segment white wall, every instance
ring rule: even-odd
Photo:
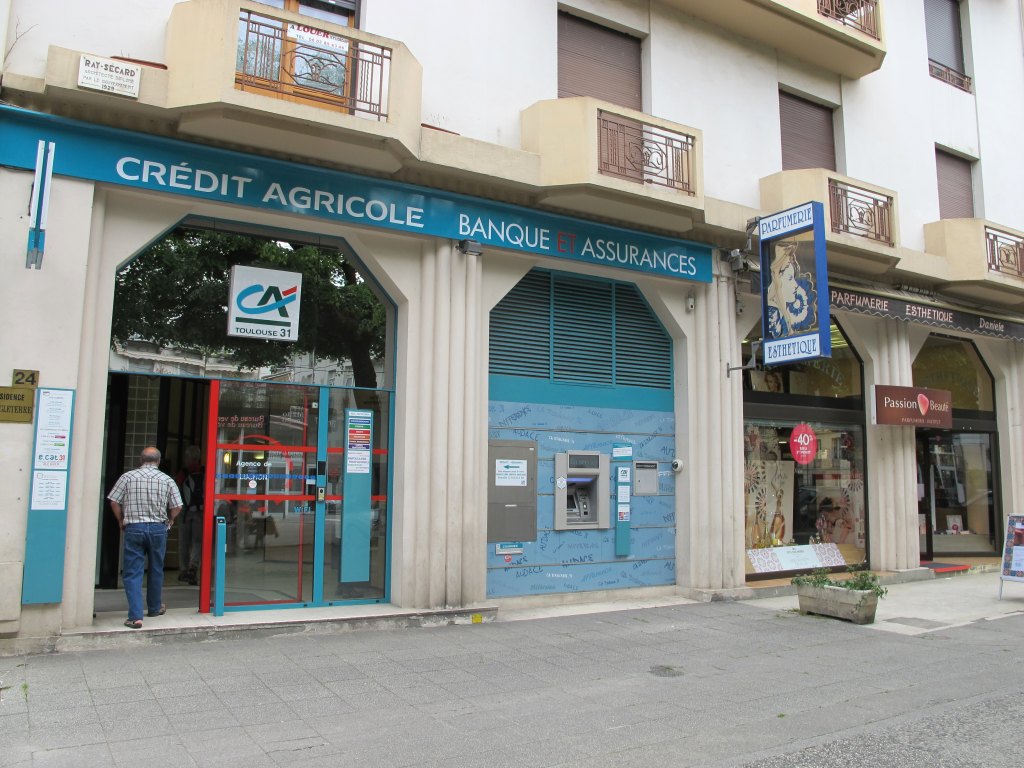
[[[533,102],[557,97],[557,7],[554,0],[519,0],[513,3],[473,0],[448,0],[427,9],[421,0],[366,0],[363,12],[363,30],[404,42],[423,67],[423,93],[422,122],[480,140],[519,149],[520,112]]]
[[[116,55],[143,60],[162,62],[164,56],[166,23],[173,5],[180,0],[95,0],[91,2],[70,2],[66,0],[10,0],[11,6],[8,36],[11,40],[20,35],[7,63],[7,68],[20,74],[38,77],[44,76],[48,45],[55,45],[107,57]]]

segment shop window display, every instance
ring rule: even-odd
[[[748,419],[745,423],[745,542],[748,558],[747,571],[752,574],[858,564],[866,559],[866,526],[863,460],[863,430],[858,426]]]

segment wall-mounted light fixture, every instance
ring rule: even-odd
[[[464,254],[469,255],[478,256],[483,253],[483,247],[479,242],[471,239],[465,239],[458,241],[457,249]]]

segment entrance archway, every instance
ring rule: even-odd
[[[394,307],[343,240],[252,230],[244,233],[191,227],[185,223],[149,247],[119,270],[114,296],[104,449],[103,487],[107,490],[122,471],[136,465],[141,446],[155,444],[164,452],[163,470],[183,481],[186,451],[196,445],[204,458],[203,555],[198,583],[176,582],[172,573],[184,574],[187,563],[178,563],[179,537],[172,533],[167,560],[168,606],[209,608],[213,517],[219,511],[231,516],[230,558],[260,550],[259,567],[227,568],[228,605],[237,609],[274,604],[304,605],[388,600],[387,548],[389,524],[390,447],[393,401],[391,332]],[[231,268],[238,265],[299,272],[302,278],[298,336],[289,342],[227,336],[228,285]],[[120,537],[105,501],[101,513],[95,605],[98,612],[123,609],[123,596],[118,589]],[[353,478],[349,486],[360,491],[345,498],[346,418],[350,412],[369,413],[372,423],[366,478]],[[344,555],[361,566],[344,569]],[[305,435],[296,442],[295,428]]]

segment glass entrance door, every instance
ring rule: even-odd
[[[318,605],[359,600],[380,601],[386,597],[387,505],[388,450],[389,398],[385,392],[246,381],[216,381],[211,384],[211,403],[207,488],[213,503],[205,525],[202,611],[210,610],[214,515],[226,520],[225,607],[229,610]]]
[[[994,554],[997,548],[995,493],[993,460],[994,452],[994,436],[988,433],[917,430],[917,465],[918,513],[921,559],[931,561],[949,555]]]

